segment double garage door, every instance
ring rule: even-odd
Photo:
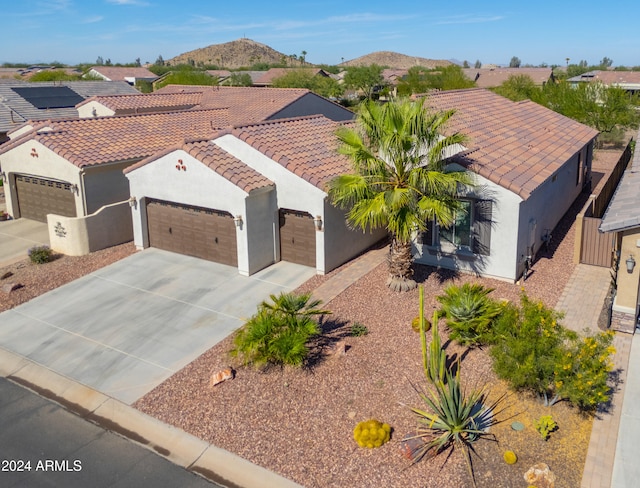
[[[70,183],[40,178],[24,175],[16,175],[15,180],[17,197],[20,217],[45,222],[47,221],[47,214],[51,213],[71,217],[76,217],[76,211],[75,196]]]
[[[150,246],[173,252],[184,254],[232,266],[237,266],[236,228],[232,215],[226,212],[204,208],[157,200],[150,200],[146,206],[149,242]]]

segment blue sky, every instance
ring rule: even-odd
[[[308,62],[334,64],[376,51],[392,51],[425,58],[467,60],[472,64],[478,59],[485,63],[508,64],[512,56],[518,56],[524,64],[564,64],[568,56],[573,63],[583,59],[594,65],[606,56],[614,60],[614,65],[640,66],[640,0],[620,0],[609,2],[582,0],[513,2],[500,0],[440,2],[407,0],[403,2],[314,0],[307,2],[242,0],[0,0],[0,62],[18,62],[35,63],[57,61],[70,64],[82,62],[95,63],[98,55],[115,63],[133,62],[138,57],[143,62],[154,62],[160,54],[165,60],[191,50],[247,37],[288,55],[306,51]]]

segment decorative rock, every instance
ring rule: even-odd
[[[348,347],[347,346],[346,342],[344,340],[340,340],[335,343],[335,344],[333,348],[333,355],[337,357],[344,356],[346,353]]]
[[[235,371],[229,367],[212,374],[210,379],[209,386],[211,388],[222,382],[235,377]]]
[[[403,437],[400,444],[400,449],[403,456],[404,457],[412,461],[414,461],[420,449],[426,444],[425,440],[421,437],[416,437],[417,433],[415,432],[410,432]]]
[[[23,287],[23,285],[18,283],[7,283],[2,286],[2,290],[3,292],[8,294],[18,289]]]
[[[514,421],[511,425],[511,428],[516,431],[520,431],[524,430],[525,427],[523,423],[518,421]]]
[[[537,463],[530,468],[524,475],[525,481],[531,485],[535,485],[538,488],[555,488],[555,484],[556,476],[545,463]]]
[[[349,412],[348,413],[348,418],[353,419],[356,417],[356,412],[352,411],[351,411]]]
[[[13,272],[9,271],[6,271],[1,277],[0,275],[0,280],[3,280],[8,278],[12,276],[13,276]]]

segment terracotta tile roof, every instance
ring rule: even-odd
[[[447,132],[460,132],[467,136],[466,151],[453,157],[457,161],[468,166],[475,172],[495,183],[508,189],[526,199],[539,186],[596,136],[598,131],[529,101],[513,102],[485,89],[468,89],[437,92],[428,95],[425,105],[436,111],[455,109],[456,113],[449,123]]]
[[[53,120],[40,122],[30,131],[0,146],[0,156],[17,146],[32,141],[37,141],[78,167],[92,166],[112,162],[142,159],[170,146],[177,144],[187,138],[208,137],[229,124],[226,110],[213,109],[192,111],[66,120]]]
[[[297,67],[299,68],[270,68],[269,70],[265,71],[263,75],[253,80],[254,85],[271,85],[275,79],[283,76],[295,71],[303,71],[308,72],[313,75],[327,76],[328,78],[329,74],[323,70],[319,68]]]
[[[597,70],[593,71],[587,72],[580,75],[569,79],[570,82],[579,82],[600,81],[606,85],[617,84],[623,85],[630,84],[634,85],[636,84],[640,84],[640,71],[622,71]]]
[[[155,92],[160,94],[173,93],[201,93],[202,98],[199,107],[207,109],[214,108],[228,108],[231,124],[244,124],[258,122],[268,119],[288,106],[311,92],[307,89],[287,88],[232,87],[220,86],[199,86],[169,85]]]
[[[192,108],[200,103],[202,98],[202,93],[171,93],[161,94],[155,93],[144,94],[101,96],[95,96],[87,99],[75,106],[80,107],[90,102],[94,101],[116,112],[117,115],[128,113],[136,113],[183,110]]]
[[[252,191],[274,185],[273,182],[215,144],[209,139],[201,139],[199,140],[188,140],[180,144],[155,154],[125,169],[125,174],[133,171],[177,150],[183,150],[208,167],[247,193],[251,193]]]
[[[278,120],[237,127],[228,132],[280,164],[291,172],[324,191],[327,183],[336,176],[353,171],[348,158],[337,153],[338,143],[335,130],[342,124],[333,121],[323,116],[304,117]]]
[[[103,66],[93,66],[91,69],[112,81],[127,81],[128,78],[143,79],[156,79],[158,76],[144,67],[125,67]]]
[[[507,81],[510,76],[516,76],[525,75],[531,77],[536,85],[541,85],[551,79],[553,70],[550,68],[463,68],[462,70],[466,77],[475,82],[478,87],[485,88],[496,87]]]

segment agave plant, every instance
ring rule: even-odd
[[[502,310],[502,305],[488,296],[494,290],[478,284],[466,283],[461,286],[451,285],[445,289],[444,295],[438,296],[437,300],[441,303],[441,309],[446,317],[446,323],[450,330],[450,337],[465,346],[473,347],[487,342],[492,323]]]
[[[275,364],[301,366],[308,354],[308,343],[309,339],[320,332],[319,326],[312,316],[331,313],[317,308],[322,302],[318,300],[311,300],[311,294],[296,295],[289,293],[282,293],[278,296],[270,295],[271,303],[263,302],[259,305],[258,312],[246,322],[244,326],[237,332],[234,338],[234,347],[230,352],[232,356],[240,356],[245,364],[251,364],[258,366],[269,364]]]

